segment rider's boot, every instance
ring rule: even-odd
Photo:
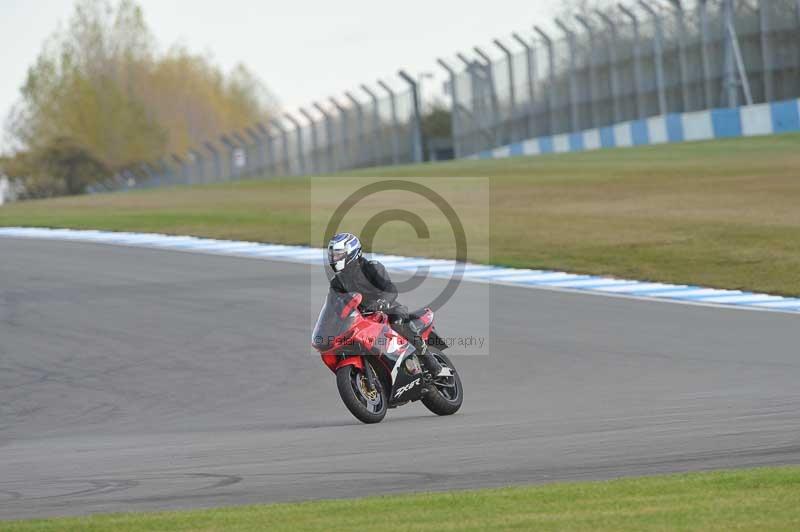
[[[427,373],[433,378],[439,377],[442,373],[444,368],[433,355],[430,354],[427,344],[423,341],[415,342],[414,346],[417,350],[417,355],[421,364]]]
[[[421,337],[418,331],[410,320],[397,319],[392,326],[409,341],[416,351],[417,357],[425,372],[431,379],[438,377],[443,373],[443,367],[429,351],[427,344]]]

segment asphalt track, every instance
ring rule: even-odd
[[[319,294],[309,292],[310,266],[103,245],[0,238],[0,519],[106,512],[185,508],[585,479],[746,466],[800,463],[800,322],[796,316],[500,287],[461,285],[458,301],[436,316],[442,332],[481,330],[490,303],[492,355],[455,357],[467,391],[464,407],[458,415],[439,419],[417,404],[391,411],[381,425],[361,426],[340,403],[332,375],[309,349],[309,321]]]

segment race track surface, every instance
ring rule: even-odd
[[[491,295],[492,355],[454,357],[465,385],[465,405],[458,415],[439,419],[417,404],[390,411],[383,423],[369,427],[358,423],[340,403],[332,374],[309,349],[309,322],[321,295],[310,292],[308,266],[144,249],[0,238],[0,519],[350,497],[384,493],[481,487],[745,466],[800,463],[800,322],[796,316],[690,306],[493,286]],[[488,303],[484,286],[463,284],[459,302],[436,316],[441,332],[477,330],[486,313],[475,311]]]

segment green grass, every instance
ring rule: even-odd
[[[355,176],[404,177],[490,177],[491,229],[488,248],[470,257],[504,265],[562,270],[793,295],[800,295],[800,135],[790,135],[489,161],[458,161],[453,163],[372,169],[349,173]],[[294,179],[250,181],[120,194],[26,202],[0,208],[0,225],[67,227],[160,232],[270,242],[309,244],[309,228],[317,211],[309,207],[309,179]],[[414,237],[401,235],[384,251],[448,257],[450,248],[430,249]],[[471,200],[486,203],[486,196],[477,194]],[[467,198],[461,212],[470,212]]]
[[[450,531],[518,530],[629,531],[654,530],[800,530],[800,467],[787,467],[704,473],[697,473],[600,482],[566,483],[539,486],[366,498],[158,513],[134,513],[0,523],[0,528],[8,532],[71,530],[90,531],[110,530],[134,532],[156,530],[187,531],[240,531],[263,530],[282,531],[391,530]]]

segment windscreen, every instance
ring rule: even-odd
[[[325,351],[334,347],[334,340],[339,336],[348,331],[356,322],[358,318],[357,301],[353,299],[358,297],[355,293],[340,293],[330,290],[313,331],[312,342],[313,347],[320,351]]]

